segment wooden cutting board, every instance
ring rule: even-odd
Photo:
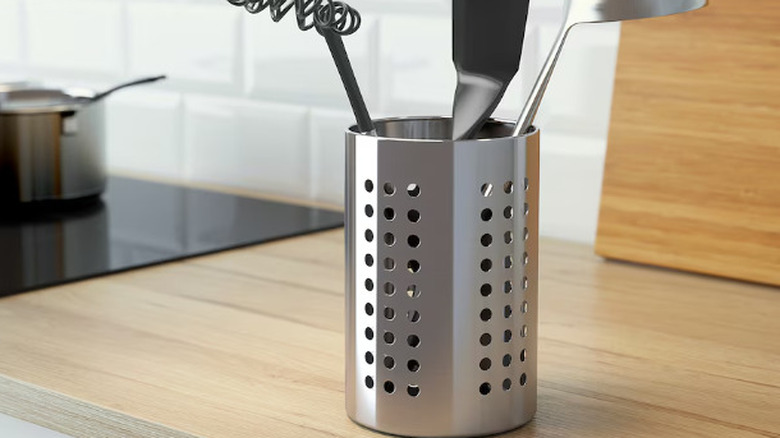
[[[780,0],[712,0],[706,9],[677,16],[623,23],[596,246],[597,254],[607,257],[751,281],[780,285]]]

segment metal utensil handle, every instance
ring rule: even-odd
[[[367,133],[373,132],[375,128],[372,120],[362,95],[349,59],[341,36],[332,30],[328,29],[321,31],[331,53],[332,57],[342,81],[355,117],[360,132]]]
[[[541,71],[524,107],[517,121],[513,136],[517,137],[522,135],[529,129],[533,122],[540,106],[563,48],[565,41],[572,26],[566,23],[562,28]]]
[[[91,99],[92,102],[96,102],[101,100],[119,90],[130,87],[138,85],[156,82],[163,79],[167,79],[167,75],[160,75],[158,76],[150,77],[136,80],[122,84],[100,93],[96,95]]]

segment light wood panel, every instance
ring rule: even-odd
[[[344,411],[343,233],[338,230],[72,284],[0,300],[0,411],[78,437],[345,437],[372,435],[349,421]],[[780,437],[780,337],[780,290],[618,263],[604,263],[587,247],[544,240],[541,245],[540,385],[538,414],[531,424],[507,436],[529,437],[680,436]]]
[[[780,2],[773,0],[711,0],[708,8],[683,15],[623,24],[619,53],[596,249],[598,255],[751,281],[780,285]]]

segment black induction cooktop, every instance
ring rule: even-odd
[[[341,213],[190,188],[117,177],[110,177],[106,194],[88,202],[44,208],[0,209],[0,297],[54,285],[215,252],[343,226],[343,217]]]

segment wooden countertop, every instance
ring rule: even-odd
[[[344,409],[343,270],[343,232],[338,230],[43,290],[0,300],[0,412],[78,437],[296,437],[373,436],[347,419]],[[588,247],[543,240],[541,258],[540,373],[539,410],[533,422],[509,436],[737,436],[780,437],[780,293],[778,289],[599,260]]]

